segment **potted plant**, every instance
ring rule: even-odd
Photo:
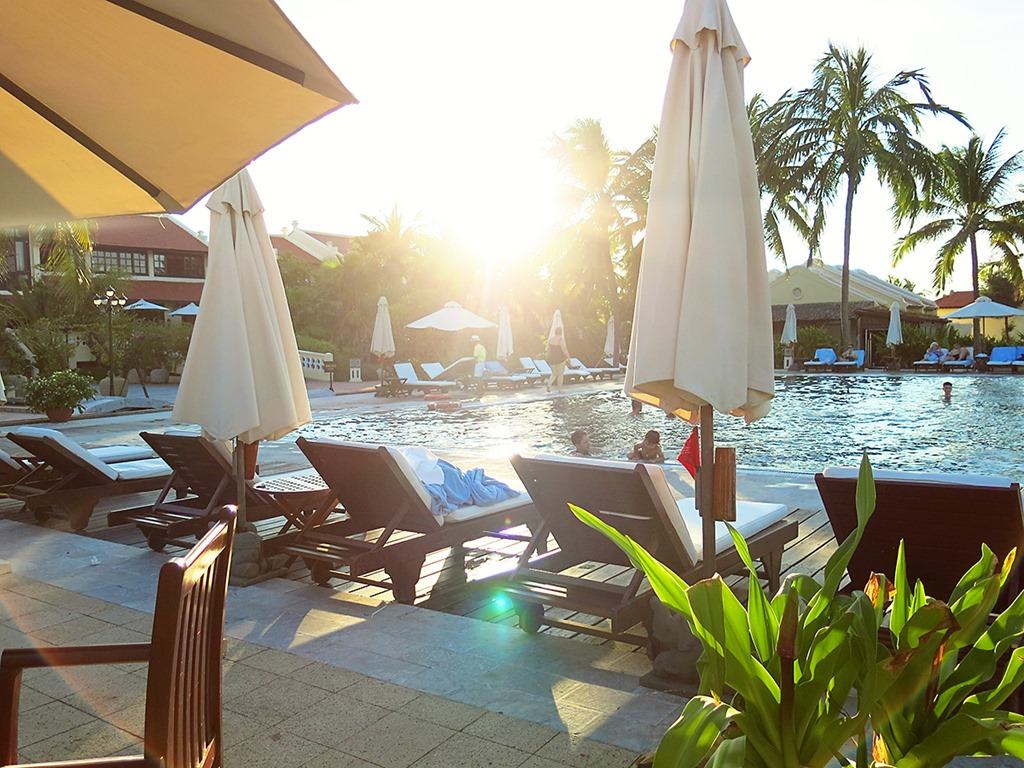
[[[609,537],[645,572],[658,599],[684,616],[704,649],[699,662],[701,694],[689,700],[662,740],[653,759],[654,768],[818,768],[835,765],[851,768],[938,768],[959,755],[1024,755],[1024,715],[1002,709],[1005,702],[1024,680],[1024,595],[1019,596],[997,617],[990,616],[1013,566],[1015,550],[1001,564],[988,548],[962,578],[947,603],[928,598],[922,583],[908,584],[905,557],[901,546],[892,583],[875,573],[861,591],[844,594],[838,591],[851,557],[875,508],[875,490],[870,465],[864,456],[857,488],[858,526],[829,559],[821,582],[803,574],[789,577],[775,596],[765,593],[743,538],[730,526],[735,546],[749,573],[746,607],[719,576],[689,585],[633,541],[578,507],[572,510],[584,522]]]
[[[75,409],[79,409],[82,402],[95,397],[94,382],[90,377],[70,370],[60,370],[49,375],[30,379],[26,385],[26,402],[33,412],[45,413],[50,421],[55,422],[68,421]]]

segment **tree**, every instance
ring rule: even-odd
[[[953,147],[945,146],[934,157],[935,171],[926,187],[921,210],[931,217],[930,221],[900,238],[894,249],[893,260],[897,263],[921,244],[944,239],[939,248],[933,269],[934,286],[938,292],[944,290],[958,258],[968,247],[971,255],[972,289],[975,300],[980,294],[979,236],[985,233],[991,246],[998,252],[1009,275],[1020,277],[1020,247],[1024,242],[1024,200],[1007,200],[1007,189],[1014,175],[1024,167],[1024,154],[1018,152],[1001,160],[1004,132],[1000,131],[986,149],[978,135],[972,136],[966,146]],[[980,350],[981,334],[980,320],[974,320],[974,345]]]
[[[934,165],[931,152],[917,139],[923,115],[948,115],[967,125],[961,113],[934,102],[927,79],[921,69],[899,72],[879,87],[874,84],[871,71],[872,57],[862,48],[853,52],[832,45],[814,68],[812,85],[796,94],[793,107],[793,140],[801,147],[814,148],[815,166],[810,179],[809,195],[814,204],[829,206],[845,186],[845,208],[840,312],[841,342],[844,347],[852,343],[849,322],[849,278],[854,199],[868,171],[873,167],[882,185],[890,190],[894,197],[893,216],[899,221],[916,214],[919,198],[919,186],[925,184]],[[918,89],[922,101],[914,101],[902,91],[909,86]]]

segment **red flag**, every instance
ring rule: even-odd
[[[695,425],[692,430],[691,434],[685,442],[677,458],[680,463],[684,466],[695,480],[701,465],[700,456],[700,442],[698,429]]]

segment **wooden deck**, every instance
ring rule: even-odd
[[[524,542],[485,538],[467,543],[462,551],[444,550],[427,557],[417,589],[417,606],[498,623],[516,625],[516,617],[501,595],[499,586],[487,578],[511,569],[525,546]],[[832,530],[824,511],[798,509],[792,513],[800,522],[799,536],[786,547],[783,558],[783,575],[792,572],[819,575],[836,546]],[[135,525],[106,526],[107,508],[96,512],[83,535],[142,548],[147,548],[146,540]],[[625,584],[629,580],[630,568],[588,563],[572,570],[571,574],[606,583]],[[329,588],[370,598],[391,600],[390,590],[335,579]],[[36,524],[31,515],[18,511],[20,503],[0,499],[0,515],[16,521]],[[570,637],[592,644],[609,642],[600,638],[546,626],[542,631],[551,635]],[[553,609],[548,612],[552,617],[597,625],[606,620]],[[300,559],[290,564],[286,578],[309,582],[309,573]],[[257,526],[261,535],[270,536],[282,526],[283,518],[260,521]],[[737,593],[745,592],[745,578],[733,577],[730,581]],[[52,520],[47,525],[67,531],[64,521]],[[182,549],[169,545],[166,551],[169,555],[180,553]],[[386,579],[382,572],[367,575],[371,578]]]

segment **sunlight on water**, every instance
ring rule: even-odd
[[[954,396],[948,404],[941,397],[942,376],[891,376],[779,377],[771,414],[753,425],[744,426],[741,420],[721,415],[717,420],[717,443],[738,447],[740,465],[814,472],[828,465],[855,465],[863,448],[868,450],[877,468],[1003,474],[1019,479],[1024,475],[1024,377],[963,375],[954,377]],[[648,407],[639,418],[630,417],[628,399],[619,391],[605,391],[552,400],[493,403],[446,414],[408,408],[379,413],[341,416],[307,426],[302,433],[309,437],[326,436],[365,442],[424,445],[439,451],[501,456],[517,453],[570,453],[569,434],[576,427],[589,431],[596,456],[621,459],[649,428],[661,431],[666,456],[675,456],[691,427]]]

